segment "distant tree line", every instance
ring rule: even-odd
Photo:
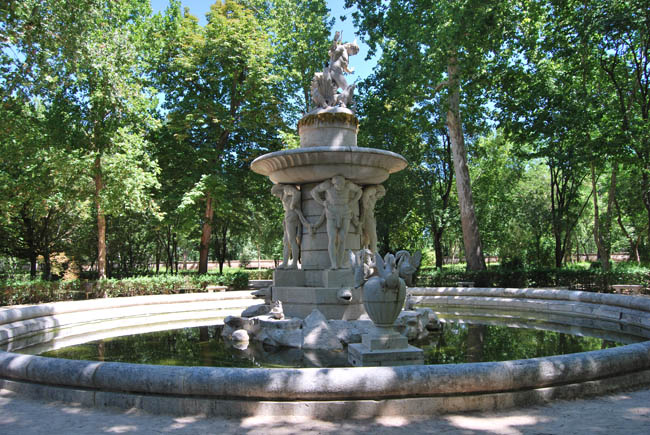
[[[34,278],[40,261],[44,280],[60,276],[63,262],[96,271],[99,278],[148,273],[152,265],[166,264],[165,271],[176,272],[183,260],[199,261],[199,273],[206,273],[209,258],[223,264],[234,258],[277,258],[281,252],[282,206],[270,193],[268,180],[249,171],[250,162],[261,154],[297,145],[296,122],[310,108],[309,81],[326,61],[333,21],[324,0],[217,0],[203,25],[175,0],[163,13],[153,14],[148,0],[25,0],[0,4],[0,267],[5,271],[26,261]],[[512,265],[561,267],[573,256],[597,251],[603,269],[609,269],[612,252],[628,252],[635,262],[647,261],[650,254],[650,5],[649,1],[411,1],[346,0],[361,36],[380,57],[376,69],[358,87],[359,145],[396,151],[409,159],[409,167],[386,181],[387,194],[376,210],[381,251],[422,248],[440,269],[444,257],[464,257],[470,270],[483,270],[488,254]]]

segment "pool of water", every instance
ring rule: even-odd
[[[204,326],[198,327],[177,329],[103,339],[45,352],[41,356],[81,360],[122,362],[163,365],[241,367],[347,367],[347,351],[331,352],[269,347],[253,341],[245,349],[238,349],[220,336],[222,326]],[[441,330],[430,333],[429,337],[410,343],[423,349],[426,364],[439,364],[498,361],[549,356],[596,350],[642,341],[646,338],[618,334],[612,339],[598,335],[588,328],[571,327],[570,333],[554,330],[553,324],[532,321],[524,322],[508,322],[450,315],[444,318]]]

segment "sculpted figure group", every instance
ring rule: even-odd
[[[330,261],[330,269],[334,270],[349,267],[346,263],[347,258],[345,254],[346,239],[352,225],[361,236],[361,248],[377,253],[377,240],[374,208],[377,201],[385,195],[385,188],[380,185],[372,185],[364,188],[346,179],[340,174],[320,183],[312,189],[311,194],[314,200],[323,207],[323,211],[317,222],[310,224],[304,216],[301,210],[301,191],[293,185],[278,184],[273,186],[272,194],[281,199],[285,214],[283,225],[284,232],[283,243],[283,261],[279,268],[297,269],[300,255],[300,245],[303,224],[307,229],[312,236],[316,229],[326,223],[328,242],[328,254]]]
[[[320,108],[326,108],[336,106],[345,107],[350,107],[353,103],[353,99],[355,84],[349,85],[344,75],[346,73],[353,73],[354,68],[349,68],[349,56],[356,55],[359,51],[359,47],[356,41],[349,43],[341,43],[341,32],[336,32],[332,45],[329,50],[330,61],[323,71],[315,74],[311,85],[312,99],[316,106]],[[339,94],[338,89],[341,90]]]

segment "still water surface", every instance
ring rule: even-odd
[[[164,365],[242,367],[328,367],[347,366],[347,352],[309,351],[269,347],[253,341],[246,350],[235,349],[220,336],[221,326],[205,326],[131,335],[99,340],[46,352],[40,355],[59,358],[98,361],[106,361]],[[427,338],[411,343],[423,349],[426,364],[439,364],[496,361],[531,358],[596,350],[626,344],[599,338],[541,329],[536,324],[534,329],[488,324],[468,323],[460,319],[449,318],[440,332],[432,332]]]

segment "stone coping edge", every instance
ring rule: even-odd
[[[367,400],[457,394],[483,394],[532,389],[592,381],[639,372],[650,369],[650,341],[610,349],[551,357],[499,362],[385,367],[310,369],[252,369],[217,367],[188,367],[66,360],[28,355],[21,355],[0,351],[0,377],[11,380],[33,382],[46,385],[125,393],[171,395],[185,397],[208,397],[220,399],[275,400]]]
[[[650,313],[650,297],[612,294],[580,291],[530,288],[491,288],[469,287],[411,287],[407,289],[408,294],[415,296],[442,296],[449,297],[453,296],[490,297],[537,299],[578,302],[598,304],[613,306],[648,312]]]
[[[226,291],[228,292],[204,293],[187,293],[179,294],[105,298],[76,301],[55,302],[36,305],[20,305],[0,307],[0,325],[4,324],[46,316],[84,311],[99,310],[114,308],[120,308],[143,305],[174,304],[192,302],[249,299],[253,298],[251,291]]]
[[[10,381],[0,379],[0,388],[37,400],[52,400],[78,404],[82,406],[101,408],[139,409],[151,414],[194,415],[228,417],[267,416],[300,416],[326,420],[365,419],[380,416],[402,416],[425,417],[438,414],[466,411],[489,411],[547,403],[553,400],[582,398],[625,390],[633,390],[647,384],[650,374],[650,370],[596,381],[530,390],[474,395],[448,395],[427,397],[345,401],[341,400],[317,401],[259,401],[228,399],[193,398],[153,395],[142,395],[74,389],[65,389],[36,384]]]

